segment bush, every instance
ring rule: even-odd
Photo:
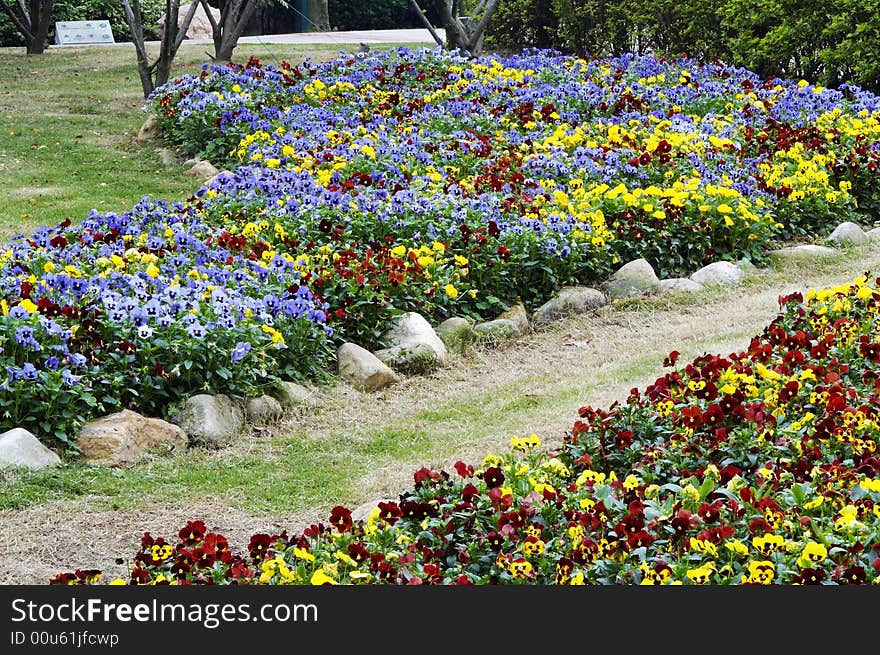
[[[344,31],[355,30],[401,29],[410,28],[423,28],[423,23],[418,17],[408,0],[373,0],[369,2],[352,2],[348,0],[329,0],[328,11],[331,28]],[[421,6],[427,10],[427,15],[432,24],[437,24],[433,9],[428,6],[432,3],[422,0]]]

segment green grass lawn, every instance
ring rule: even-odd
[[[186,199],[199,185],[185,174],[183,165],[163,167],[155,151],[160,143],[136,144],[133,139],[144,120],[143,99],[133,47],[122,45],[48,49],[43,55],[27,56],[22,48],[0,48],[0,214],[0,241],[42,225],[53,225],[68,217],[75,222],[82,220],[92,208],[102,211],[125,211],[146,195],[172,200]],[[340,46],[246,45],[236,48],[235,61],[245,61],[252,55],[262,60],[299,62],[309,55],[314,60],[330,59],[339,52]],[[198,71],[201,64],[209,59],[207,45],[183,45],[177,55],[175,74]]]

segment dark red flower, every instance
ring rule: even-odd
[[[182,543],[187,546],[190,546],[202,540],[206,533],[206,526],[203,520],[198,520],[196,521],[190,521],[179,531],[178,535]]]
[[[455,463],[454,467],[456,471],[460,476],[464,478],[473,476],[474,472],[474,467],[459,460]]]
[[[852,565],[840,571],[836,577],[837,581],[841,584],[852,584],[861,585],[866,583],[866,572],[864,568],[858,565]]]
[[[272,539],[270,535],[263,533],[253,534],[249,542],[248,549],[251,556],[255,562],[260,562],[265,558],[272,544]]]
[[[680,351],[674,350],[664,359],[663,364],[664,367],[674,367],[680,355]]]
[[[488,467],[482,477],[482,478],[486,484],[490,489],[501,486],[505,480],[505,476],[499,467]]]
[[[491,549],[496,551],[500,551],[503,545],[505,537],[495,531],[491,531],[486,535],[486,539],[488,544]]]
[[[342,533],[346,532],[351,529],[353,522],[351,516],[351,511],[342,506],[335,506],[331,511],[329,522]]]
[[[804,568],[799,575],[793,577],[791,581],[795,584],[806,585],[817,585],[822,583],[826,577],[826,572],[820,569],[808,568]]]
[[[348,554],[356,563],[362,563],[370,558],[370,553],[364,546],[358,543],[350,543],[348,547]]]
[[[380,502],[378,506],[380,510],[380,518],[390,525],[394,525],[402,516],[402,511],[396,503],[392,502]]]

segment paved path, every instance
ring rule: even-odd
[[[427,29],[399,29],[397,30],[376,30],[298,33],[242,37],[238,43],[272,43],[295,44],[330,44],[337,43],[342,44],[377,43],[436,43]],[[438,32],[442,39],[444,34],[441,28]]]
[[[239,39],[239,44],[335,44],[344,45],[359,44],[406,43],[431,45],[436,43],[427,29],[398,29],[396,30],[371,30],[349,31],[312,32],[281,34],[273,34],[257,36],[244,36]],[[183,44],[213,44],[212,39],[186,39]],[[81,47],[89,45],[100,45],[107,46],[112,44],[73,44],[66,46],[50,45],[49,48]],[[111,45],[118,46],[131,46],[129,42],[118,42]],[[146,41],[147,45],[159,46],[159,41]],[[445,31],[438,28],[438,33],[442,39]]]

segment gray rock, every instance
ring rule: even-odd
[[[496,317],[498,319],[504,319],[513,321],[517,326],[522,335],[531,331],[531,326],[528,314],[523,304],[520,302],[513,305]]]
[[[588,313],[596,310],[607,304],[606,297],[601,291],[587,287],[563,287],[558,294],[539,307],[534,313],[533,319],[536,323],[545,324],[557,319],[572,315]]]
[[[748,259],[744,258],[737,262],[737,264],[743,272],[744,278],[748,278],[759,273],[759,269]]]
[[[828,240],[839,245],[859,245],[868,242],[868,237],[861,227],[855,223],[847,221],[839,224],[829,236]]]
[[[227,170],[223,170],[212,176],[206,179],[204,183],[206,187],[217,187],[221,185],[225,180],[232,177],[232,173]]]
[[[0,434],[0,468],[17,467],[27,468],[31,470],[39,470],[44,468],[57,466],[61,464],[61,460],[58,455],[41,443],[39,439],[23,428],[14,428],[10,430]]]
[[[703,285],[688,278],[672,278],[668,279],[660,280],[660,293],[677,293],[696,292],[704,289]]]
[[[187,176],[196,178],[203,181],[209,180],[218,174],[220,172],[208,160],[202,160],[196,164],[185,173]]]
[[[141,126],[135,139],[139,144],[154,139],[158,135],[159,125],[156,115],[150,114],[146,119],[142,126]]]
[[[175,153],[171,150],[167,148],[158,148],[156,151],[160,162],[163,166],[167,167],[171,167],[176,166],[178,162]]]
[[[451,317],[440,324],[435,331],[444,343],[448,351],[463,354],[471,344],[475,341],[476,337],[470,322],[463,318],[459,317]]]
[[[778,259],[789,260],[809,260],[836,256],[838,253],[835,249],[824,246],[812,244],[806,244],[804,245],[792,246],[770,251],[769,255]]]
[[[427,320],[419,313],[409,312],[397,318],[384,336],[384,340],[389,344],[388,348],[380,350],[373,354],[395,370],[414,373],[422,373],[430,371],[445,363],[447,355],[446,346]]]
[[[367,350],[353,343],[348,342],[341,345],[337,351],[337,363],[339,376],[357,390],[368,392],[377,391],[397,382],[401,379],[383,362]]]
[[[871,240],[880,239],[880,227],[876,227],[866,232],[867,237]]]
[[[226,395],[197,394],[187,399],[182,408],[171,417],[171,421],[182,428],[189,437],[190,443],[214,446],[225,445],[241,434],[245,428],[246,418],[242,403]]]
[[[638,259],[624,265],[613,274],[602,286],[602,290],[609,299],[621,299],[641,296],[659,292],[660,288],[660,282],[650,264],[644,259]]]
[[[132,463],[145,451],[155,449],[165,451],[182,450],[186,448],[188,442],[187,437],[181,427],[156,418],[149,418],[129,410],[118,412],[85,424],[80,430],[77,439],[77,444],[84,460],[92,464],[99,464],[109,466],[122,466]]]
[[[184,167],[189,168],[190,168],[201,161],[202,161],[201,158],[197,157],[192,157],[194,158],[189,158],[184,161],[183,163]]]
[[[265,395],[248,399],[245,406],[248,420],[253,424],[259,426],[269,425],[278,421],[282,418],[284,413],[280,402],[272,396]]]
[[[373,354],[381,361],[396,371],[411,374],[426,374],[437,369],[439,361],[435,350],[428,344],[421,342],[413,342],[406,345],[393,346],[389,348],[377,350]],[[445,354],[442,361],[445,361]]]
[[[718,261],[705,266],[694,273],[690,276],[693,281],[704,286],[734,286],[739,284],[742,280],[744,276],[744,270],[732,262],[724,261]]]
[[[213,39],[213,29],[203,5],[199,4],[194,13],[185,35],[187,39]],[[178,22],[178,29],[183,26],[184,20],[190,9],[191,3],[179,5]],[[165,14],[163,13],[157,21],[159,28],[156,30],[159,41],[163,38],[165,22]],[[221,14],[219,10],[212,7],[210,12],[218,24],[221,18]]]
[[[494,320],[478,324],[474,326],[474,332],[478,340],[482,342],[498,342],[518,337],[522,335],[516,323],[509,319],[496,319]]]
[[[316,391],[290,381],[282,381],[272,392],[274,396],[279,402],[283,410],[303,406],[316,406],[319,401],[318,395]]]

